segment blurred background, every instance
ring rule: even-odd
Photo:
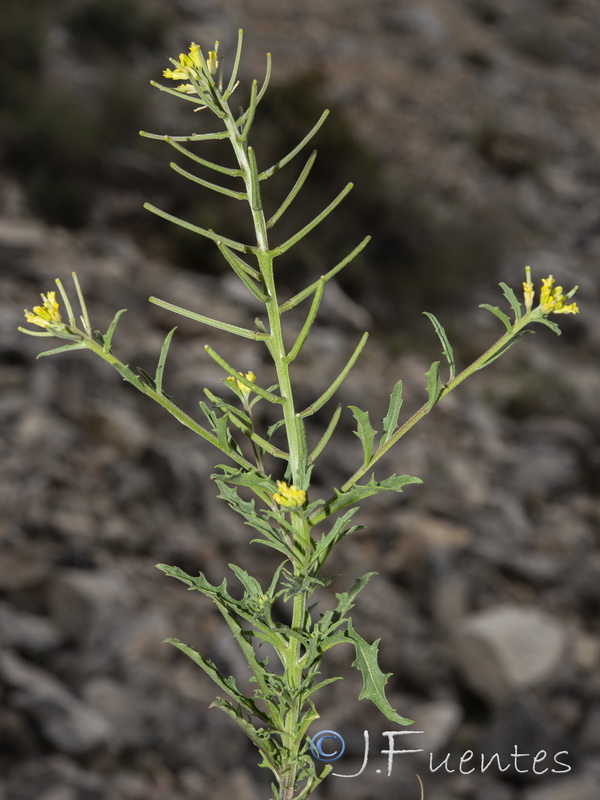
[[[175,151],[137,132],[184,134],[209,130],[210,121],[148,85],[192,40],[232,61],[238,27],[246,31],[238,102],[245,104],[251,78],[263,79],[266,51],[273,54],[273,80],[254,124],[254,144],[263,169],[283,155],[310,129],[326,106],[332,114],[314,142],[320,154],[307,186],[276,228],[273,241],[285,241],[352,180],[356,187],[341,207],[279,262],[282,297],[294,292],[341,260],[368,232],[374,240],[328,289],[317,326],[294,375],[308,404],[349,355],[364,329],[372,331],[368,347],[339,395],[343,405],[358,404],[380,419],[395,380],[405,380],[405,415],[425,400],[425,373],[440,351],[423,309],[441,318],[463,367],[501,334],[501,324],[477,304],[502,304],[499,279],[519,290],[528,263],[536,281],[552,273],[567,290],[577,283],[581,315],[561,318],[561,338],[544,328],[457,390],[380,467],[424,479],[400,496],[376,498],[359,513],[366,528],[347,540],[331,561],[335,582],[322,594],[323,609],[365,571],[379,571],[357,601],[355,628],[369,641],[382,636],[381,659],[393,704],[427,734],[402,745],[432,751],[437,765],[451,752],[450,768],[432,773],[420,754],[399,757],[388,779],[382,732],[392,727],[357,697],[361,684],[343,647],[331,653],[323,673],[347,676],[320,692],[318,730],[339,730],[348,747],[335,772],[356,774],[363,760],[363,730],[370,732],[371,754],[366,771],[351,780],[330,777],[317,792],[322,798],[419,798],[415,772],[423,777],[426,800],[597,800],[600,781],[600,426],[599,422],[600,90],[600,16],[597,0],[341,0],[294,2],[258,0],[4,0],[0,20],[0,285],[4,300],[0,318],[0,799],[10,800],[257,800],[268,795],[268,775],[229,718],[208,707],[216,692],[205,674],[160,640],[177,635],[244,682],[245,669],[216,610],[152,568],[162,561],[220,582],[233,561],[267,582],[275,563],[214,495],[214,453],[85,352],[35,361],[40,342],[15,330],[42,293],[77,269],[96,328],[105,329],[118,308],[128,308],[115,337],[115,352],[127,363],[152,369],[166,331],[178,325],[166,373],[166,389],[194,416],[204,387],[220,390],[222,376],[202,348],[207,342],[237,367],[265,376],[262,350],[147,305],[149,294],[246,326],[259,311],[223,266],[213,245],[142,210],[144,200],[232,238],[248,237],[248,218],[228,199],[205,192],[168,169]],[[341,485],[360,455],[348,411],[322,461],[315,491]],[[266,185],[267,208],[276,208],[302,169],[302,155]],[[531,756],[507,771],[478,769],[479,753],[510,763],[515,746]],[[196,147],[207,158],[230,164],[225,145]],[[475,752],[474,773],[460,774],[457,759],[466,749]],[[319,437],[334,409],[326,407],[314,419],[311,437]],[[533,772],[533,754],[549,753],[538,772]],[[552,760],[562,750],[568,773]]]

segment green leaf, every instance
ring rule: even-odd
[[[299,192],[307,178],[316,158],[317,152],[315,149],[312,153],[294,185],[287,196],[273,216],[267,221],[267,228],[271,228],[280,218],[295,198]]]
[[[164,369],[169,348],[172,338],[177,329],[175,326],[167,335],[162,346],[155,377],[156,389],[159,394],[162,394],[162,384]]]
[[[500,282],[499,285],[502,289],[504,295],[510,304],[512,308],[515,315],[515,322],[519,320],[522,316],[521,309],[521,304],[516,297],[512,289],[508,285],[503,282]]]
[[[347,511],[337,519],[328,532],[322,535],[321,539],[317,542],[312,556],[311,563],[317,563],[319,570],[334,546],[343,538],[349,534],[363,527],[359,525],[345,527],[347,523],[355,513],[360,509],[356,506]]]
[[[330,584],[333,578],[332,577],[324,578],[318,578],[313,576],[303,575],[294,575],[283,569],[282,585],[284,588],[283,597],[286,602],[293,597],[304,593],[311,596],[317,588],[324,587]]]
[[[546,326],[552,330],[552,331],[558,335],[561,335],[561,330],[559,326],[553,322],[545,318],[541,318],[534,321]]]
[[[487,366],[504,354],[521,339],[527,335],[535,332],[531,330],[527,329],[517,333],[507,342],[492,356],[481,365],[480,369]]]
[[[285,242],[270,251],[273,256],[278,256],[286,252],[324,220],[339,204],[353,188],[353,183],[348,183],[329,205],[322,210],[315,218]]]
[[[136,370],[141,379],[144,384],[148,385],[151,389],[156,390],[156,385],[154,379],[142,368],[138,366]]]
[[[326,503],[320,510],[316,510],[315,515],[311,520],[314,525],[345,507],[361,501],[367,497],[389,490],[399,492],[403,491],[403,487],[408,484],[423,482],[419,478],[407,475],[398,476],[394,474],[384,481],[378,482],[372,477],[368,484],[361,485],[356,484],[344,492],[334,489],[334,498]]]
[[[376,572],[369,572],[356,579],[350,590],[342,593],[336,593],[336,598],[338,599],[338,603],[333,613],[334,618],[342,619],[354,605],[354,601],[357,596],[367,584],[371,577],[377,574]]]
[[[198,177],[180,167],[176,162],[170,162],[169,166],[176,172],[189,180],[215,192],[223,194],[234,199],[243,200],[247,199],[247,194],[243,191],[235,191]]]
[[[440,362],[436,361],[431,366],[426,375],[428,379],[428,393],[429,399],[428,406],[428,410],[431,410],[438,400],[443,389],[443,386],[439,378]]]
[[[175,638],[168,638],[163,641],[176,647],[184,653],[193,661],[205,671],[218,686],[236,702],[243,706],[252,714],[268,722],[268,716],[260,711],[252,699],[247,697],[240,692],[237,687],[233,676],[225,678],[212,661],[203,657],[200,653],[190,646]]]
[[[56,354],[69,351],[76,350],[86,349],[86,345],[82,343],[76,343],[72,344],[63,345],[53,349],[39,353],[35,358],[39,358]]]
[[[294,307],[305,299],[316,290],[322,278],[327,282],[352,261],[366,246],[371,240],[371,236],[366,236],[357,247],[335,266],[316,281],[311,284],[294,296],[280,306],[280,310],[282,313]]]
[[[383,424],[380,445],[385,444],[391,437],[396,429],[400,412],[402,405],[402,381],[398,380],[395,385],[390,396],[390,400],[388,410],[382,421]]]
[[[277,172],[294,158],[317,132],[326,119],[329,114],[329,110],[325,110],[315,125],[296,147],[291,150],[288,154],[266,170],[260,173],[258,177],[260,181],[267,179]]]
[[[244,716],[240,708],[235,706],[230,702],[222,698],[217,698],[211,703],[210,707],[218,708],[232,718],[255,745],[263,755],[264,762],[258,766],[264,766],[270,768],[275,775],[279,775],[279,766],[277,762],[277,758],[278,754],[273,746],[269,746],[269,742],[266,736],[270,735],[269,732],[263,732],[260,728],[258,729],[249,721]]]
[[[449,367],[449,381],[452,381],[455,375],[455,361],[453,351],[444,328],[436,317],[431,313],[427,312],[423,312],[430,320],[441,343],[444,356],[445,356]]]
[[[151,296],[148,301],[162,308],[207,325],[241,337],[256,340],[263,340],[269,337],[266,334],[211,318],[205,316]]]
[[[357,421],[357,430],[353,432],[358,436],[362,444],[364,457],[363,462],[363,467],[369,464],[373,451],[374,439],[377,431],[371,425],[368,412],[361,409],[355,406],[348,406]]]
[[[325,404],[334,394],[345,379],[360,355],[365,345],[369,335],[368,332],[365,332],[343,369],[327,390],[324,391],[322,395],[309,406],[299,413],[300,417],[310,416]]]
[[[489,311],[502,321],[506,328],[509,333],[513,330],[513,326],[508,316],[496,306],[493,306],[489,304],[480,304],[479,307]]]
[[[122,309],[117,311],[104,337],[104,349],[107,353],[111,353],[111,345],[114,333],[121,316],[125,313],[127,309]]]
[[[353,665],[362,673],[363,687],[359,695],[359,700],[368,699],[381,711],[388,720],[401,725],[411,725],[414,721],[403,717],[397,713],[387,700],[384,687],[392,673],[383,674],[378,663],[378,650],[380,639],[377,639],[371,646],[353,629],[351,620],[348,620],[347,635],[354,645],[356,657]]]
[[[248,596],[252,598],[262,598],[264,593],[259,582],[245,570],[238,566],[230,562],[229,567],[244,587]]]
[[[321,438],[309,456],[309,464],[316,460],[328,443],[336,427],[340,417],[342,409],[342,405],[339,403],[326,429]]]

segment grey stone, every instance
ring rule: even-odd
[[[35,654],[44,653],[57,647],[61,640],[60,632],[50,620],[40,616],[29,613],[15,607],[8,603],[0,603],[0,641],[26,653]]]
[[[88,752],[107,743],[112,737],[111,727],[104,717],[95,710],[84,704],[61,683],[48,673],[8,652],[0,654],[0,676],[12,691],[9,696],[9,702],[13,708],[23,710],[40,728],[46,738],[62,752],[77,755]]]
[[[537,686],[552,677],[560,667],[567,639],[565,628],[546,613],[534,607],[507,604],[496,606],[474,614],[457,624],[454,640],[457,663],[464,677],[471,687],[492,702],[500,702],[512,693],[528,687]]]
[[[457,703],[450,699],[427,702],[418,706],[410,712],[415,720],[415,727],[425,732],[414,739],[419,743],[414,745],[428,752],[434,752],[446,748],[450,740],[461,721],[463,716],[462,709]]]
[[[568,777],[562,778],[554,776],[551,782],[547,782],[545,785],[534,788],[525,793],[524,800],[598,800],[599,792],[599,784],[597,776],[587,775],[580,775],[578,776]]]
[[[64,569],[57,576],[51,587],[50,604],[55,620],[66,634],[90,642],[105,635],[123,615],[127,597],[127,587],[115,572],[77,570]]]

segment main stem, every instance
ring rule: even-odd
[[[267,227],[263,210],[258,180],[253,178],[248,151],[228,107],[224,120],[245,185],[256,235],[256,255],[267,298],[266,305],[270,336],[266,343],[275,366],[279,388],[279,393],[283,400],[283,410],[290,462],[291,483],[306,490],[305,475],[307,456],[303,420],[296,414],[291,381],[286,354],[274,276],[273,264],[274,256],[269,247]],[[293,704],[286,714],[282,736],[282,745],[288,755],[283,767],[279,782],[280,800],[294,800],[300,743],[296,734],[302,709],[302,702],[298,692],[302,679],[302,667],[300,661],[300,643],[296,637],[290,636],[285,661],[285,677],[294,697]],[[292,513],[295,549],[305,556],[295,560],[294,569],[295,575],[304,574],[303,565],[306,561],[309,530],[307,521],[299,514]],[[300,592],[293,597],[292,629],[299,631],[305,630],[307,594]]]

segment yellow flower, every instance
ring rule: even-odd
[[[526,270],[526,280],[523,284],[524,296],[526,310],[530,311],[532,307],[535,292],[534,291],[534,286],[531,280],[531,269],[529,266],[525,268]]]
[[[565,304],[565,301],[569,299],[574,294],[578,287],[573,288],[565,297],[561,286],[554,286],[555,281],[552,275],[547,278],[542,279],[542,288],[540,294],[540,308],[544,314],[555,313],[578,313],[579,309],[576,303]]]
[[[215,49],[214,51],[209,51],[209,56],[207,60],[207,66],[209,71],[211,75],[215,75],[218,67],[217,53]]]
[[[192,42],[189,48],[189,54],[180,53],[178,63],[175,69],[167,69],[163,71],[163,76],[168,79],[189,81],[192,76],[198,81],[202,82],[207,76],[212,76],[216,73],[218,66],[217,52],[218,46],[218,41],[215,45],[215,50],[209,51],[209,55],[206,64],[206,70],[202,60],[200,48],[196,43]],[[197,92],[191,83],[186,83],[177,87],[177,91],[188,94],[193,94]],[[174,65],[178,62],[173,61]]]
[[[192,84],[183,84],[176,87],[176,90],[183,93],[188,94],[195,94],[196,90]]]
[[[555,286],[555,279],[551,274],[548,277],[542,279],[542,287],[540,293],[540,301],[534,313],[546,315],[553,313],[578,313],[579,309],[576,303],[567,303],[577,290],[576,285],[568,294],[564,295],[562,286]],[[531,268],[526,266],[526,280],[523,284],[525,307],[527,313],[531,312],[535,295],[534,286],[531,280]]]
[[[56,300],[56,292],[51,291],[46,294],[41,294],[43,305],[34,307],[32,312],[25,309],[25,317],[27,322],[45,328],[64,327],[58,302]]]
[[[236,386],[237,389],[241,392],[244,397],[248,397],[251,391],[251,389],[245,384],[237,379],[233,376],[228,376],[227,381]],[[246,380],[252,383],[256,382],[256,376],[251,370],[244,375],[241,371],[239,374],[246,378]]]
[[[290,508],[295,508],[303,506],[306,500],[306,492],[293,485],[289,487],[286,482],[278,481],[276,483],[279,491],[273,495],[273,498],[279,505]]]

